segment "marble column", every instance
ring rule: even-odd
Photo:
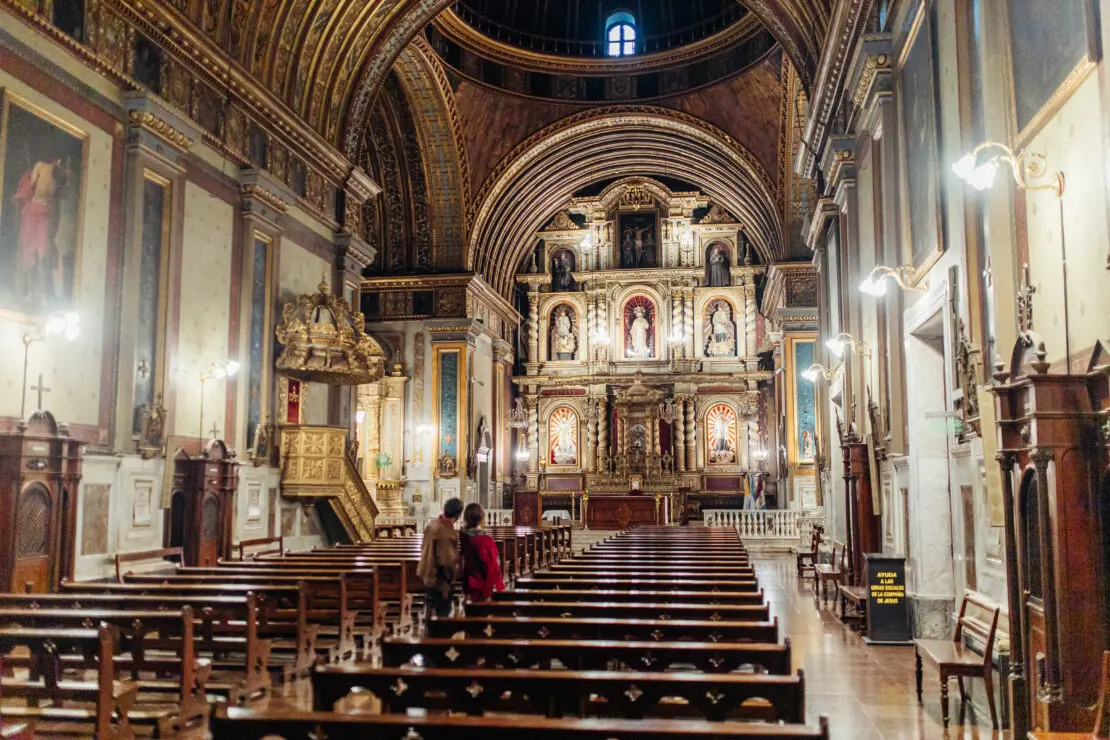
[[[378,394],[381,390],[376,383],[371,389],[374,395],[368,395],[364,398],[366,418],[365,416],[365,425],[367,437],[366,456],[364,463],[364,475],[367,480],[377,480],[379,476],[379,470],[377,466],[377,458],[381,448],[381,417],[382,399]]]
[[[745,286],[744,292],[745,296],[745,357],[755,357],[757,350],[756,343],[757,339],[756,334],[756,324],[757,308],[755,296],[756,296],[756,289],[751,277],[747,277],[749,281]]]
[[[685,438],[686,448],[686,459],[687,471],[693,471],[697,469],[696,445],[697,437],[696,414],[696,400],[693,398],[687,398],[686,403]]]
[[[529,451],[528,472],[535,473],[539,471],[539,462],[540,458],[539,447],[539,428],[538,399],[534,398],[525,400],[528,416],[528,447]]]
[[[626,456],[628,451],[628,420],[627,409],[622,408],[618,408],[618,416],[617,420],[618,426],[617,432],[618,438],[618,455]]]
[[[675,469],[679,472],[686,472],[686,446],[684,430],[685,430],[684,398],[675,398],[674,438],[672,442],[675,458]]]

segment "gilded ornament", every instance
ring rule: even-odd
[[[276,337],[283,346],[275,365],[279,373],[302,380],[330,385],[358,385],[376,382],[384,376],[384,352],[366,332],[363,314],[353,311],[346,299],[331,294],[328,283],[320,282],[317,293],[301,295],[297,302],[284,305],[282,323],[276,328]]]

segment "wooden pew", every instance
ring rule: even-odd
[[[741,671],[787,675],[792,672],[790,639],[783,644],[757,643],[655,642],[604,640],[542,640],[499,638],[469,638],[465,640],[438,638],[391,637],[384,640],[382,646],[383,665],[397,667],[411,664],[426,667],[451,668],[478,667],[551,669],[555,660],[568,670],[607,670],[615,665],[626,671],[696,670],[706,673],[727,673]]]
[[[476,716],[498,710],[555,717],[566,716],[607,716],[639,719],[650,716],[693,716],[714,721],[756,718],[788,722],[804,722],[804,678],[800,670],[796,676],[738,674],[714,674],[601,671],[552,671],[473,669],[368,668],[361,666],[321,666],[313,675],[314,708],[318,711],[331,711],[357,687],[367,690],[380,700],[384,713],[405,712],[411,708],[449,708]],[[745,707],[746,702],[762,698],[769,706]],[[686,700],[683,705],[663,703],[675,697]]]
[[[183,547],[174,547],[172,548],[164,548],[138,552],[116,554],[113,559],[116,578],[117,582],[123,582],[123,575],[126,564],[141,562],[153,565],[157,564],[167,569],[175,567],[183,562]],[[167,559],[172,557],[176,557],[175,562]]]
[[[647,575],[626,576],[606,573],[595,577],[585,573],[552,573],[540,572],[527,579],[514,583],[514,589],[590,588],[600,590],[660,590],[722,592],[742,591],[755,592],[759,590],[758,582],[754,579],[744,580],[704,580],[691,578],[687,579]]]
[[[227,693],[229,701],[240,702],[262,697],[269,693],[272,683],[268,670],[270,641],[258,637],[257,610],[252,601],[244,624],[206,615],[198,619],[190,606],[176,612],[167,610],[10,608],[0,609],[0,624],[8,627],[63,631],[83,628],[90,623],[108,624],[117,631],[119,644],[131,657],[117,662],[130,671],[136,680],[141,672],[170,673],[180,678],[172,683],[143,680],[140,688],[148,693],[176,692],[180,704],[188,709],[196,702],[202,702],[206,692]],[[209,682],[210,671],[218,666],[233,669],[243,680],[224,683]],[[230,654],[243,656],[239,664],[228,664],[223,658]],[[200,667],[197,659],[201,655],[212,659]],[[157,656],[148,656],[147,651],[158,651]]]
[[[574,569],[559,567],[534,573],[532,577],[537,579],[567,577],[593,578],[602,579],[610,577],[629,578],[662,578],[674,580],[726,581],[747,580],[754,583],[754,576],[745,572],[673,570],[655,571],[649,568],[616,566],[594,569],[587,566],[579,566]]]
[[[466,607],[467,616],[484,617],[488,616],[589,617],[606,617],[617,620],[636,619],[711,621],[766,621],[770,618],[768,605],[715,605],[674,603],[670,604],[658,603],[585,602],[565,599],[560,601],[536,602],[527,600],[474,602]]]
[[[667,642],[683,641],[706,642],[750,642],[777,643],[779,638],[777,618],[769,622],[745,622],[633,619],[618,621],[606,618],[522,617],[467,617],[434,618],[426,623],[426,636],[433,637],[492,638],[614,640],[625,640]]]
[[[210,660],[197,658],[193,609],[188,605],[176,611],[167,610],[163,612],[62,609],[14,607],[7,603],[0,610],[0,625],[7,629],[57,630],[63,632],[85,629],[90,619],[110,624],[117,630],[119,654],[114,660],[114,670],[128,673],[142,695],[172,696],[172,701],[177,704],[177,713],[171,717],[162,712],[131,716],[132,723],[156,723],[163,732],[168,729],[177,732],[205,724],[208,713],[206,686],[213,667]],[[55,652],[50,653],[51,670],[81,672],[99,668],[95,654],[88,652]],[[7,656],[8,667],[36,669],[43,656]],[[163,676],[177,677],[177,681],[163,680]]]
[[[137,686],[133,681],[115,681],[114,656],[117,644],[116,628],[102,623],[97,629],[84,628],[74,629],[0,628],[0,652],[9,653],[17,647],[27,648],[41,660],[36,671],[38,678],[18,679],[7,677],[0,678],[0,688],[5,698],[2,714],[5,719],[91,728],[91,736],[97,740],[129,740],[134,737],[129,718],[136,698]],[[95,656],[98,674],[95,682],[64,679],[55,659],[61,648]],[[25,704],[16,706],[11,700],[22,700]],[[37,706],[43,701],[50,702],[51,706]],[[72,703],[91,705],[87,708]]]
[[[534,740],[672,740],[679,737],[694,740],[726,740],[732,738],[744,738],[748,740],[829,740],[828,720],[822,716],[818,728],[799,724],[778,725],[744,722],[719,723],[690,720],[646,720],[547,718],[520,715],[475,717],[455,716],[417,716],[382,714],[339,714],[328,712],[303,712],[274,715],[248,709],[217,707],[212,722],[213,740],[289,740],[312,737],[334,740],[372,740],[378,738],[403,738],[430,740],[519,740],[522,736]]]
[[[554,602],[568,600],[584,602],[645,602],[663,604],[690,603],[697,604],[744,604],[761,605],[765,602],[763,590],[751,592],[733,592],[641,590],[588,590],[584,586],[578,588],[556,589],[517,589],[493,593],[492,597],[494,601],[528,601],[539,602],[550,601]]]
[[[239,562],[270,554],[281,554],[284,550],[284,537],[280,535],[275,537],[268,537],[243,540],[233,546],[238,553]],[[252,548],[269,545],[275,546],[260,550],[252,550]]]
[[[345,579],[338,578],[338,594],[333,596],[329,588],[321,597],[314,581],[302,579],[289,583],[177,583],[159,582],[114,584],[93,582],[63,583],[61,596],[75,599],[75,608],[94,599],[113,598],[137,599],[136,606],[151,601],[224,609],[244,603],[248,594],[254,594],[262,611],[259,620],[261,636],[289,637],[288,622],[307,623],[309,630],[296,632],[297,655],[308,655],[315,651],[325,653],[330,663],[353,659],[358,655],[356,620],[358,613],[349,607]],[[279,653],[287,650],[281,641],[275,641],[273,646]],[[306,611],[303,618],[299,614],[303,594]],[[243,616],[229,619],[246,622],[245,611]],[[199,616],[204,617],[206,612],[198,611]]]

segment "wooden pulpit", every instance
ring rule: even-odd
[[[65,425],[59,425],[48,411],[37,411],[14,432],[0,435],[0,590],[12,592],[46,592],[55,589],[62,578],[73,579],[75,559],[77,496],[82,469],[83,443],[71,438]]]
[[[223,441],[211,440],[201,456],[193,457],[182,451],[176,455],[173,465],[173,490],[167,516],[167,547],[183,547],[183,564],[190,566],[206,567],[215,566],[219,558],[230,559],[233,534],[233,502],[238,483],[238,462],[232,459]]]

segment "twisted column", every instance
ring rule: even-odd
[[[579,354],[579,357],[588,361],[593,359],[595,354],[595,340],[597,327],[595,297],[591,294],[586,294],[586,339],[588,350]]]
[[[528,321],[528,362],[533,363],[540,363],[539,348],[539,323],[538,294],[531,291],[527,294],[528,298],[528,308],[529,312]]]
[[[684,319],[684,344],[686,357],[692,359],[696,356],[694,349],[694,327],[693,296],[692,292],[685,292],[684,297],[683,317]]]
[[[598,436],[598,443],[599,457],[601,457],[600,452],[604,451],[606,457],[609,453],[610,448],[609,441],[609,417],[606,399],[603,398],[598,400],[599,417],[597,426]]]
[[[745,357],[755,357],[757,350],[756,343],[757,339],[756,334],[756,315],[757,309],[755,297],[756,293],[756,289],[753,282],[749,282],[745,287]]]
[[[608,315],[608,302],[602,297],[598,297],[597,312],[598,332],[604,331],[608,332],[609,328]],[[603,344],[599,344],[597,359],[599,361],[607,361],[609,357],[609,347]],[[610,336],[611,341],[614,339]]]
[[[588,418],[587,423],[587,440],[585,460],[585,467],[587,472],[596,472],[597,466],[597,445],[598,439],[597,420]],[[587,408],[596,408],[594,399],[587,399]]]
[[[672,333],[679,331],[684,332],[684,326],[682,300],[682,295],[681,291],[675,290],[672,294]],[[672,345],[674,348],[675,359],[679,359],[685,356],[685,338],[682,345]]]
[[[675,407],[674,438],[672,445],[674,449],[675,459],[675,467],[678,472],[686,472],[685,416],[684,408],[685,404],[685,398],[675,398]]]
[[[538,472],[540,456],[539,449],[539,426],[538,403],[534,398],[528,406],[529,421],[528,436],[529,454],[528,471],[533,473]]]
[[[696,400],[690,397],[686,402],[686,411],[685,434],[686,450],[687,470],[697,470],[696,444],[697,438],[696,413]]]

